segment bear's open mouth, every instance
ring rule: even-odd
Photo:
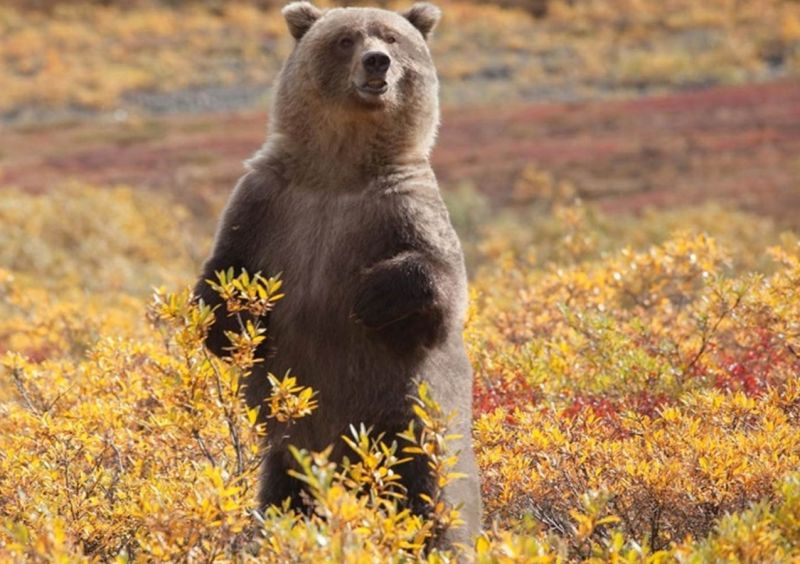
[[[357,89],[361,92],[368,94],[375,95],[380,95],[385,93],[388,89],[388,84],[385,80],[381,79],[370,79],[361,85],[357,85]]]

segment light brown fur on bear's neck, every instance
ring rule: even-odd
[[[271,163],[279,162],[284,175],[305,186],[319,184],[328,189],[339,187],[346,189],[352,185],[376,178],[397,168],[412,165],[428,167],[430,147],[416,139],[408,139],[402,132],[415,130],[414,124],[403,120],[399,123],[392,123],[391,117],[372,111],[355,111],[348,109],[330,114],[322,111],[302,110],[292,119],[284,109],[283,115],[276,116],[265,144],[256,160]],[[342,116],[345,112],[351,115]]]

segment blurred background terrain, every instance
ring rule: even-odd
[[[481,199],[482,205],[517,208],[577,197],[614,213],[718,202],[729,208],[751,211],[793,226],[800,201],[798,186],[800,135],[800,3],[788,0],[647,1],[643,0],[529,0],[495,3],[449,3],[432,45],[441,78],[444,120],[433,162],[447,192]],[[34,194],[53,189],[73,179],[97,185],[125,184],[171,197],[210,222],[242,168],[239,163],[263,142],[271,82],[292,45],[275,2],[170,1],[66,2],[39,0],[14,0],[0,5],[0,118],[4,130],[0,146],[0,183]]]

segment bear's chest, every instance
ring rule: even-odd
[[[287,299],[298,307],[330,309],[335,300],[344,300],[357,283],[361,272],[375,262],[391,255],[401,240],[403,230],[407,228],[398,213],[396,202],[359,193],[323,194],[295,190],[277,201],[265,228],[268,235],[263,257],[264,269],[270,273],[281,273],[287,293]]]

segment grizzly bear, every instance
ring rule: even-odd
[[[317,451],[334,444],[333,459],[340,460],[349,450],[341,439],[351,424],[363,423],[390,441],[414,419],[411,400],[421,379],[446,412],[458,413],[451,431],[463,437],[454,447],[461,453],[456,471],[467,475],[444,490],[444,499],[460,509],[465,525],[440,535],[438,547],[468,542],[479,530],[481,510],[478,474],[470,441],[472,376],[462,337],[467,299],[467,285],[462,251],[444,205],[429,160],[439,121],[437,76],[426,41],[441,16],[438,8],[427,3],[416,4],[404,14],[373,8],[336,8],[323,11],[306,2],[293,2],[282,10],[295,44],[278,78],[265,145],[249,160],[224,212],[211,256],[206,262],[194,295],[216,308],[217,320],[207,338],[208,349],[223,357],[229,343],[223,332],[237,327],[205,280],[228,268],[282,275],[287,295],[269,315],[263,372],[251,375],[245,394],[251,406],[262,405],[271,388],[264,372],[281,375],[289,370],[318,393],[319,409],[290,427],[269,431],[260,495],[262,508],[289,499],[296,508],[303,508],[302,483],[286,473],[294,465],[286,445]],[[422,456],[398,466],[412,511],[424,515],[429,509],[420,496],[437,487]]]

